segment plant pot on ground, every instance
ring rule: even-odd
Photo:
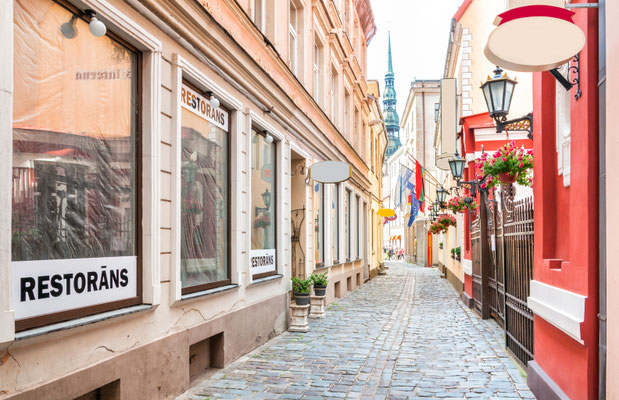
[[[313,282],[314,290],[316,296],[325,296],[326,294],[326,290],[328,282],[327,275],[326,271],[325,273],[321,274],[312,274],[309,279]]]
[[[310,287],[312,283],[312,279],[302,280],[296,277],[291,278],[294,295],[295,297],[295,303],[298,305],[308,305],[309,303],[310,291]]]

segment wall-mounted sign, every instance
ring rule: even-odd
[[[436,164],[440,169],[450,171],[448,160],[454,157],[456,150],[456,143],[458,123],[457,92],[457,81],[453,78],[446,78],[441,80],[440,91],[440,146],[441,154],[437,155]]]
[[[251,250],[250,255],[250,270],[252,275],[261,274],[276,271],[276,249],[260,249],[258,250]]]
[[[322,161],[324,162],[319,162],[311,166],[309,174],[310,178],[318,182],[327,183],[336,183],[348,180],[352,174],[352,168],[348,163],[337,161]]]
[[[183,84],[181,88],[180,98],[181,106],[211,123],[224,130],[228,131],[228,112],[220,108],[213,108],[210,106],[208,98],[200,94],[190,87],[184,84]]]
[[[12,269],[13,285],[12,289],[13,305],[16,320],[122,300],[137,296],[137,257],[133,256],[120,257],[26,261],[12,262]]]
[[[392,209],[388,209],[382,208],[384,209],[379,209],[377,212],[378,216],[385,217],[391,217],[395,215],[395,211]]]
[[[493,63],[503,68],[515,71],[530,72],[537,72],[556,68],[564,64],[580,52],[584,47],[586,38],[584,32],[571,20],[575,12],[565,9],[563,0],[511,0],[509,10],[497,16],[495,23],[497,27],[489,36],[485,51],[486,57]]]

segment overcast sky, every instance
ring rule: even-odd
[[[443,75],[451,20],[463,0],[371,0],[378,33],[372,38],[368,50],[368,79],[375,79],[380,82],[381,96],[384,91],[384,76],[387,70],[387,63],[388,31],[391,31],[391,40],[397,98],[397,109],[400,117],[406,101],[411,82],[415,79],[440,79]]]

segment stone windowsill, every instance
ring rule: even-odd
[[[23,340],[55,332],[69,329],[92,324],[114,318],[116,318],[142,312],[152,310],[153,306],[149,304],[143,304],[105,312],[98,314],[61,322],[45,326],[22,331],[15,334],[15,340]]]
[[[214,288],[187,294],[181,296],[181,301],[186,301],[202,297],[221,293],[236,289],[240,286],[237,284],[231,284],[227,285]]]
[[[281,279],[284,276],[281,274],[274,274],[276,275],[272,275],[254,280],[252,282],[250,285],[251,286],[257,285],[268,282]]]

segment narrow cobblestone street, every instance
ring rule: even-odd
[[[380,276],[329,306],[325,319],[312,321],[308,333],[284,333],[205,380],[197,382],[178,399],[257,398],[319,399],[324,398],[403,399],[428,398],[496,398],[505,399],[534,398],[526,385],[526,380],[504,350],[502,330],[491,320],[482,321],[462,304],[448,282],[441,278],[437,270],[392,262],[386,276]]]

